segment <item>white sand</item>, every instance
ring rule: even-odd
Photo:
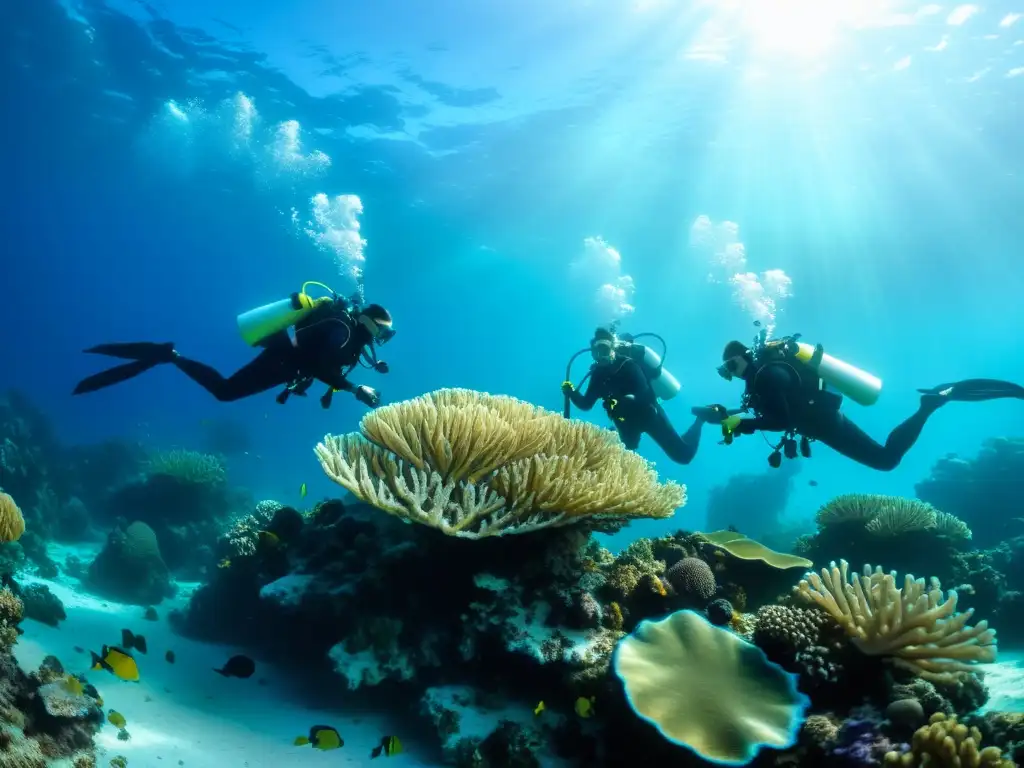
[[[21,576],[21,583],[43,582],[63,601],[68,617],[57,629],[26,619],[15,653],[25,670],[35,669],[47,654],[56,655],[70,672],[85,673],[104,699],[104,712],[112,708],[125,716],[131,741],[119,742],[116,729],[106,722],[96,738],[103,768],[114,754],[127,756],[129,768],[286,768],[290,766],[374,765],[380,768],[430,766],[415,755],[424,750],[382,717],[353,711],[327,711],[304,707],[283,672],[258,661],[255,676],[246,680],[222,677],[211,670],[244,649],[195,642],[175,635],[164,620],[172,607],[183,602],[188,593],[158,606],[159,621],[145,621],[142,608],[101,600],[62,583]],[[123,627],[147,637],[148,655],[135,654],[140,670],[140,683],[123,682],[106,672],[88,671],[90,650],[119,644]],[[342,749],[325,752],[292,745],[296,736],[307,734],[310,726],[323,724],[336,727],[346,743]],[[393,733],[402,739],[407,751],[393,758],[369,759],[370,751],[385,733]],[[164,658],[167,649],[175,651],[176,663],[170,665]]]
[[[1000,651],[998,663],[985,666],[985,680],[990,692],[990,698],[982,711],[1024,712],[1024,651]]]

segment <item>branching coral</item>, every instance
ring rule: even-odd
[[[821,575],[809,572],[796,590],[801,597],[822,607],[840,624],[864,654],[889,657],[895,664],[907,668],[926,679],[944,682],[960,679],[975,671],[975,663],[995,661],[997,651],[995,633],[984,620],[974,627],[966,626],[974,611],[956,613],[957,595],[952,589],[946,597],[935,578],[927,586],[924,580],[906,576],[902,589],[896,587],[896,573],[885,574],[880,567],[873,571],[866,565],[862,575],[854,574],[848,578],[848,564],[845,560],[821,570]]]
[[[149,462],[146,469],[148,474],[168,476],[182,483],[201,485],[221,485],[225,480],[226,474],[223,461],[219,457],[192,451],[179,449],[156,454]]]
[[[225,535],[232,551],[238,556],[253,555],[256,550],[258,532],[267,528],[273,520],[275,515],[285,505],[273,500],[263,500],[257,504],[254,513],[242,516],[233,521]]]
[[[959,723],[955,717],[948,717],[940,712],[930,718],[929,725],[922,727],[915,732],[910,750],[902,753],[893,751],[885,754],[885,765],[911,768],[929,766],[933,768],[1014,768],[1014,761],[1003,758],[999,749],[995,747],[981,748],[982,735],[978,729]]]
[[[879,538],[891,538],[922,531],[930,531],[938,535],[957,541],[964,541],[971,538],[972,533],[966,524],[954,516],[937,510],[929,503],[915,499],[873,494],[845,494],[832,499],[817,512],[815,519],[819,531],[830,527],[854,523],[862,525],[865,531]]]
[[[315,449],[326,475],[359,498],[388,513],[438,529],[448,535],[475,538],[523,532],[581,522],[620,524],[631,517],[666,518],[685,502],[685,488],[675,483],[660,484],[651,465],[634,452],[628,451],[614,433],[583,422],[566,420],[554,413],[510,397],[490,395],[463,389],[445,389],[382,408],[363,417],[360,434],[327,437]]]

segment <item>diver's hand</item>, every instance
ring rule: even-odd
[[[575,390],[574,384],[570,381],[564,381],[561,385],[561,390],[564,395],[568,395],[574,392]]]
[[[374,367],[377,372],[383,374],[387,374],[390,370],[387,362],[383,361],[378,361]]]
[[[354,390],[354,396],[362,403],[372,408],[376,407],[380,401],[379,393],[371,387],[361,385]]]

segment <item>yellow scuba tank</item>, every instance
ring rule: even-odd
[[[794,357],[812,368],[821,380],[843,395],[864,406],[869,406],[877,402],[882,390],[882,381],[875,376],[823,352],[820,348],[801,342],[796,342]]]
[[[237,322],[242,339],[251,346],[255,346],[273,334],[284,330],[300,321],[320,304],[333,301],[332,297],[313,298],[304,292],[308,285],[317,285],[327,288],[320,283],[308,282],[303,285],[301,290],[284,299],[252,309],[237,316]]]

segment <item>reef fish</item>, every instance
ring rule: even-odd
[[[78,696],[82,695],[84,692],[84,687],[82,682],[76,677],[74,675],[68,674],[62,683],[64,689],[73,695]]]
[[[265,548],[270,549],[277,547],[280,542],[279,536],[271,531],[262,530],[257,533],[259,545]]]
[[[574,707],[574,709],[577,715],[582,718],[590,718],[593,714],[593,705],[595,701],[595,697],[581,697],[577,698]]]
[[[535,716],[539,716],[545,709],[545,702],[542,700],[538,702],[538,703],[534,709],[533,712]]]
[[[303,746],[309,744],[315,749],[326,750],[336,749],[344,746],[344,741],[336,729],[329,726],[318,725],[311,728],[308,736],[300,736],[296,738],[294,742],[295,746]]]
[[[134,649],[144,654],[147,654],[147,642],[143,636],[133,634],[131,630],[127,629],[122,629],[122,646],[128,649]]]
[[[306,483],[302,483],[300,487],[300,498],[305,498],[307,495],[307,487]]]
[[[110,672],[121,680],[136,682],[140,679],[137,665],[133,657],[121,648],[104,646],[101,654],[92,653],[92,670],[105,670]]]
[[[236,655],[229,659],[222,669],[214,669],[214,671],[223,676],[228,677],[249,678],[254,674],[255,668],[255,662],[249,657],[242,655]]]
[[[173,650],[168,650],[165,654],[165,658],[167,662],[172,664],[175,663],[175,654]]]
[[[382,754],[388,757],[403,753],[403,747],[397,736],[384,736],[379,745],[371,751],[371,759],[377,758]]]
[[[108,722],[119,729],[124,729],[126,725],[126,720],[122,714],[110,708],[107,718]]]

